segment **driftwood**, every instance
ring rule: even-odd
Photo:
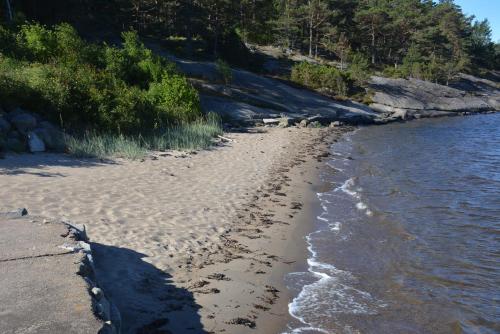
[[[233,142],[236,140],[222,136],[218,135],[217,137],[222,140],[224,141]]]

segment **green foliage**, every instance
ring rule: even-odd
[[[160,125],[167,123],[169,118],[176,119],[182,121],[191,121],[197,118],[200,114],[200,106],[198,93],[187,81],[185,77],[176,74],[174,75],[164,75],[160,82],[151,83],[147,94],[148,98],[156,107],[158,124],[154,127],[162,126]]]
[[[370,71],[368,59],[362,54],[356,53],[350,56],[350,62],[348,68],[348,72],[351,79],[358,85],[363,85],[369,78]]]
[[[7,42],[0,46],[0,98],[3,103],[22,106],[42,113],[65,128],[82,131],[90,129],[119,133],[142,133],[166,127],[173,124],[194,120],[201,115],[198,94],[185,78],[176,72],[174,65],[155,55],[141,43],[136,32],[132,31],[123,33],[123,48],[87,43],[80,38],[74,28],[67,24],[58,25],[53,28],[48,28],[39,24],[23,24],[17,32],[0,27],[0,39]]]
[[[291,76],[292,81],[307,87],[318,90],[318,89],[325,90],[330,94],[336,96],[344,97],[348,95],[351,85],[351,81],[346,74],[332,66],[312,64],[307,62],[303,62],[293,66]]]
[[[223,60],[219,58],[219,59],[216,60],[216,67],[223,80],[223,81],[226,85],[231,83],[232,79],[232,72],[231,68],[228,63]]]

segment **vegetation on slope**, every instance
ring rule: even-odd
[[[172,124],[194,120],[201,115],[198,94],[182,75],[176,72],[175,67],[161,58],[156,56],[141,43],[135,31],[123,32],[123,47],[119,48],[103,44],[90,44],[80,38],[74,28],[67,24],[61,24],[50,28],[37,24],[23,24],[16,29],[10,30],[0,27],[0,99],[3,103],[22,106],[34,111],[38,111],[65,128],[95,130],[126,134],[160,129]]]
[[[67,140],[68,150],[79,155],[122,155],[130,157],[136,156],[145,149],[190,148],[205,147],[214,135],[220,132],[220,125],[212,117],[208,121],[202,116],[198,94],[184,76],[177,72],[174,65],[155,55],[141,43],[135,30],[122,33],[123,42],[121,48],[103,44],[89,43],[83,40],[70,24],[60,24],[50,28],[36,23],[26,23],[10,28],[0,25],[0,102],[5,106],[19,106],[41,114],[74,135]]]

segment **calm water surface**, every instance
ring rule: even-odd
[[[310,254],[306,271],[286,275],[287,284],[296,297],[288,308],[295,320],[289,324],[289,333],[500,333],[500,113],[477,116],[416,121],[361,129],[332,146],[334,156],[324,174],[325,191],[317,194],[322,207],[315,222],[317,231],[307,236]]]

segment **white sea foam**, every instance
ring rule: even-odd
[[[328,219],[321,216],[317,216],[317,219],[325,222],[329,222],[329,220]]]
[[[339,187],[338,187],[334,190],[335,192],[340,191],[342,191],[347,194],[353,197],[354,198],[359,199],[360,197],[359,193],[354,190],[350,189],[354,186],[354,178],[349,178]]]
[[[323,233],[322,231],[316,231],[305,237],[308,244],[308,249],[311,254],[307,261],[308,265],[308,272],[318,279],[310,284],[304,285],[299,293],[288,306],[291,315],[306,326],[290,330],[290,333],[301,333],[304,331],[316,331],[322,333],[329,333],[329,331],[324,323],[325,319],[332,320],[338,314],[376,314],[378,307],[384,306],[375,299],[367,292],[356,289],[351,285],[357,280],[350,272],[337,269],[334,265],[322,262],[318,260],[318,255],[313,246],[313,240],[316,235]],[[329,223],[330,229],[336,231],[340,230],[341,222]]]
[[[340,231],[341,225],[342,225],[341,222],[333,222],[335,223],[331,223],[327,226],[329,227],[331,231],[335,231],[336,232]]]
[[[356,205],[356,208],[359,210],[366,210],[368,208],[366,204],[362,202],[358,202]]]

